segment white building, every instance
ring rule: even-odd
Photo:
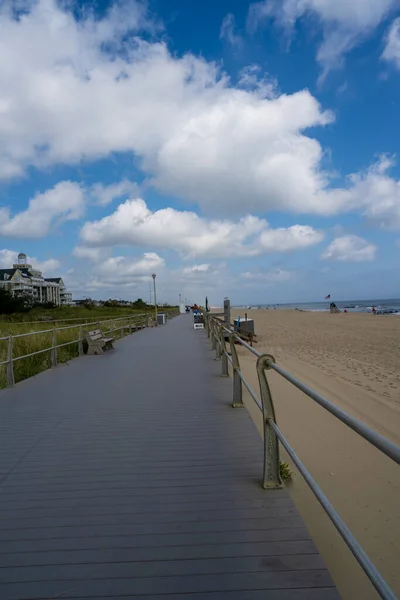
[[[72,294],[67,291],[64,283],[61,277],[53,278],[44,278],[41,272],[27,263],[27,256],[23,253],[18,254],[18,263],[14,264],[12,268],[8,269],[0,269],[0,286],[5,287],[15,295],[22,295],[31,299],[35,303],[42,303],[51,302],[57,306],[68,305],[72,304]]]

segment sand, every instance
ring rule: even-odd
[[[258,343],[254,345],[259,351],[271,353],[282,366],[340,406],[398,444],[400,444],[400,317],[363,314],[336,314],[275,310],[248,310],[248,317],[254,319]],[[275,373],[271,372],[269,376],[279,426],[351,530],[400,598],[400,467]],[[293,474],[287,485],[344,599],[374,599],[378,596],[295,468],[292,464]],[[258,390],[254,356],[240,348],[239,353],[243,372],[254,390]],[[247,392],[244,399],[257,428],[261,432],[261,416]],[[232,318],[238,314],[244,317],[244,310],[232,310]],[[281,459],[290,461],[282,450]]]

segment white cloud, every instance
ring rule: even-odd
[[[12,216],[9,208],[0,208],[0,235],[11,238],[34,239],[46,236],[50,230],[61,222],[80,218],[83,214],[84,208],[84,192],[78,184],[70,181],[63,181],[43,193],[38,193],[29,201],[27,209]]]
[[[105,260],[98,260],[97,263],[85,269],[83,265],[69,273],[70,277],[66,276],[65,280],[68,287],[82,294],[98,291],[107,291],[119,297],[121,296],[121,289],[128,291],[130,298],[140,295],[148,294],[148,286],[153,271],[157,271],[157,275],[164,270],[165,263],[164,259],[157,254],[149,252],[139,256],[118,256],[106,258]]]
[[[62,264],[56,259],[51,258],[41,261],[33,257],[27,256],[27,262],[32,265],[32,267],[37,269],[43,272],[44,276],[49,276],[54,275],[56,271]],[[12,265],[18,263],[18,256],[19,252],[12,250],[6,249],[2,249],[0,252],[0,268],[12,268]]]
[[[332,114],[322,110],[318,102],[307,90],[270,99],[261,97],[259,91],[231,88],[229,80],[214,64],[188,54],[180,58],[172,56],[163,43],[148,43],[136,37],[123,44],[124,53],[107,54],[103,47],[111,40],[116,46],[128,27],[124,25],[125,12],[117,18],[119,8],[114,8],[112,16],[95,22],[90,18],[76,22],[71,14],[49,0],[38,0],[20,20],[13,20],[5,9],[0,13],[0,54],[9,58],[0,63],[0,164],[6,166],[7,173],[18,172],[29,165],[42,166],[106,157],[111,153],[131,151],[141,159],[141,166],[161,191],[171,193],[219,212],[241,210],[245,198],[251,210],[283,209],[304,212],[330,213],[329,199],[320,200],[319,193],[329,181],[319,168],[323,152],[320,143],[304,134],[307,128],[332,122]],[[141,19],[131,17],[130,28]]]
[[[100,183],[94,184],[91,188],[90,192],[96,203],[102,206],[105,206],[109,204],[113,201],[128,196],[134,196],[138,194],[139,189],[137,183],[124,179],[122,181],[106,186]]]
[[[261,98],[273,99],[279,97],[278,88],[278,83],[276,79],[263,72],[259,66],[260,65],[253,64],[245,67],[240,71],[237,86],[246,90],[252,91]]]
[[[73,256],[80,259],[89,260],[94,262],[98,261],[102,259],[109,253],[108,249],[99,247],[76,246],[72,253]]]
[[[199,265],[194,265],[189,267],[185,267],[183,270],[183,274],[188,275],[208,272],[210,268],[210,264],[201,264]]]
[[[382,58],[388,61],[393,62],[398,69],[400,69],[400,17],[399,17],[393,21],[387,35],[386,44],[384,51],[382,55]]]
[[[292,34],[296,21],[306,16],[314,17],[323,29],[323,41],[318,50],[317,59],[323,67],[325,74],[331,69],[341,65],[344,55],[369,36],[397,5],[397,0],[264,0],[250,5],[248,20],[249,29],[253,31],[267,19],[275,19],[278,25],[283,27],[290,36]]]
[[[144,253],[143,256],[138,259],[133,257],[119,256],[110,258],[100,265],[96,271],[101,276],[107,280],[111,280],[117,283],[119,281],[123,282],[127,279],[134,277],[145,275],[149,278],[153,271],[164,266],[165,260],[155,253]]]
[[[345,189],[332,189],[332,176],[321,167],[324,151],[317,140],[307,135],[308,129],[332,123],[333,118],[306,89],[289,95],[279,93],[276,84],[250,67],[242,73],[238,87],[233,87],[228,77],[214,64],[189,54],[178,57],[170,53],[164,43],[145,41],[138,36],[141,28],[154,28],[142,6],[136,3],[118,4],[101,20],[94,20],[92,16],[76,21],[71,12],[50,0],[27,3],[24,18],[13,19],[9,3],[0,9],[0,56],[8,56],[0,65],[0,177],[7,178],[22,172],[29,166],[44,167],[98,159],[119,152],[131,152],[152,184],[162,192],[180,197],[218,215],[251,212],[275,210],[324,215],[362,209],[368,216],[382,219],[367,183],[375,180],[365,174],[356,174]],[[328,33],[348,27],[351,32],[367,31],[384,17],[392,5],[392,0],[377,2],[311,0],[285,0],[282,5],[284,23],[293,22],[308,11],[319,15]],[[59,218],[75,218],[82,206],[68,208],[69,199],[65,198],[65,212],[51,217],[54,203],[38,219],[40,227],[27,227],[27,221],[34,223],[24,212],[13,218],[2,208],[0,234],[39,237]],[[112,196],[134,193],[125,180],[112,188],[101,186],[93,188],[99,202],[106,205]],[[398,182],[384,175],[380,181],[395,192]],[[371,202],[368,207],[360,193],[361,180]],[[387,196],[384,202],[396,204],[397,198]],[[251,228],[247,221],[239,230]]]
[[[269,229],[261,234],[259,239],[260,244],[264,251],[274,252],[272,251],[283,252],[305,248],[316,244],[322,241],[324,236],[322,232],[316,230],[309,226],[295,225],[287,228]]]
[[[243,40],[241,36],[236,32],[236,24],[234,15],[232,13],[228,13],[223,20],[220,31],[220,39],[225,41],[235,48],[241,47]]]
[[[377,162],[364,172],[354,174],[349,176],[350,188],[346,191],[337,191],[338,195],[342,197],[342,202],[346,203],[349,209],[359,209],[369,219],[383,228],[394,229],[400,228],[400,182],[390,177],[388,174],[389,169],[394,166],[394,158],[386,156],[381,156]]]
[[[355,235],[347,235],[334,239],[322,254],[323,259],[335,260],[349,262],[362,262],[374,260],[377,248],[376,246]]]
[[[279,268],[276,268],[265,271],[252,272],[248,271],[241,274],[241,276],[243,279],[256,284],[261,284],[265,283],[269,284],[273,284],[286,282],[290,280],[294,277],[294,272]]]
[[[120,245],[141,246],[155,248],[170,248],[189,256],[237,257],[252,256],[266,252],[286,251],[318,243],[322,238],[321,234],[310,227],[296,225],[287,229],[271,229],[266,220],[250,215],[245,216],[237,221],[225,220],[208,220],[199,216],[193,212],[165,208],[154,212],[150,211],[142,199],[136,199],[120,204],[114,213],[98,221],[86,222],[81,231],[81,240],[87,246],[107,246]]]

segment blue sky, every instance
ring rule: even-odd
[[[50,0],[15,2],[6,0],[0,11],[0,268],[9,266],[22,249],[47,276],[62,275],[74,296],[148,298],[151,273],[156,271],[160,301],[176,301],[179,295],[200,303],[206,294],[215,305],[228,294],[234,303],[259,303],[317,301],[329,293],[336,299],[399,297],[400,206],[399,107],[400,77],[400,6],[397,0],[335,0],[264,0],[259,2],[162,0],[138,1],[63,5]]]

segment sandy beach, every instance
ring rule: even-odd
[[[340,406],[398,444],[400,444],[400,317],[363,314],[336,314],[278,310],[247,310],[248,317],[254,319],[258,342],[254,345],[259,351],[271,353],[282,366]],[[272,372],[269,376],[279,426],[347,524],[396,593],[400,596],[400,572],[398,568],[400,552],[400,467],[354,433],[277,374]],[[287,485],[344,599],[372,600],[378,596],[295,468]],[[242,370],[253,389],[258,390],[254,356],[239,347]],[[245,403],[260,433],[260,415],[249,395],[245,392]],[[232,310],[232,318],[240,314],[243,320],[245,310]],[[281,459],[290,462],[282,450]]]

